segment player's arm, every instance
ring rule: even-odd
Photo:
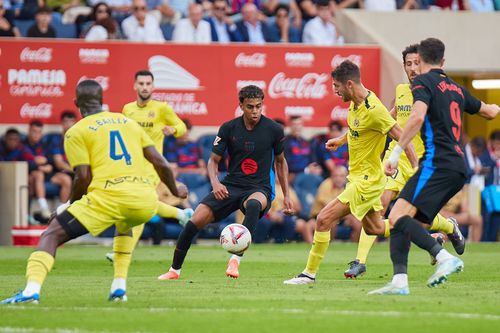
[[[283,213],[287,214],[294,214],[293,201],[291,200],[288,179],[288,165],[283,152],[282,151],[279,155],[275,155],[275,163],[277,175],[281,186],[284,197],[283,208]]]
[[[490,120],[495,119],[495,118],[498,114],[500,112],[500,108],[498,105],[494,104],[487,104],[483,102],[481,102],[481,106],[479,110],[478,115],[486,119]]]
[[[340,147],[346,144],[347,144],[347,132],[342,135],[342,136],[328,140],[325,145],[327,150],[331,151],[335,151],[336,150]]]
[[[183,186],[179,186],[179,189],[176,185],[175,178],[169,164],[163,156],[159,154],[154,146],[148,146],[143,148],[143,152],[144,156],[154,167],[161,180],[168,188],[174,196],[182,198],[187,198],[187,189]]]
[[[213,191],[214,195],[217,200],[223,200],[229,198],[229,193],[226,187],[219,181],[218,176],[218,166],[222,158],[222,156],[212,152],[210,157],[208,161],[207,168],[209,178]]]
[[[177,115],[170,106],[166,105],[165,106],[164,112],[165,126],[162,130],[165,136],[173,135],[176,138],[180,137],[186,133],[187,129],[185,124]]]
[[[427,113],[428,108],[427,104],[419,100],[414,102],[412,109],[411,114],[405,127],[403,130],[397,145],[396,145],[388,159],[388,163],[386,165],[386,174],[392,174],[397,166],[398,161],[401,154],[410,144],[412,140],[415,136],[419,132],[424,121]]]
[[[71,190],[70,201],[72,203],[82,198],[82,196],[86,194],[89,186],[92,180],[92,175],[90,165],[77,165],[74,169],[74,177]]]
[[[410,142],[407,146],[404,151],[410,162],[413,168],[417,167],[418,165],[418,156],[414,147],[412,143]],[[403,130],[400,126],[396,123],[387,134],[394,140],[398,141],[402,138],[401,137]]]

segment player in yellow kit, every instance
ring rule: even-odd
[[[155,149],[152,141],[137,123],[120,114],[102,111],[102,88],[95,80],[84,80],[78,84],[76,91],[76,104],[84,118],[65,133],[64,145],[68,160],[75,173],[69,207],[53,217],[47,230],[42,234],[37,250],[30,255],[26,271],[27,285],[23,291],[1,303],[6,304],[39,301],[41,286],[54,263],[57,246],[89,232],[95,236],[114,224],[119,235],[115,245],[115,275],[110,294],[110,300],[126,300],[125,281],[132,254],[122,251],[118,248],[131,242],[130,232],[131,228],[147,221],[156,213],[158,202],[157,195],[151,181],[145,174],[146,160],[153,164],[161,179],[175,195],[187,197],[187,189],[176,188],[173,174],[167,162]],[[118,282],[116,276],[121,276]]]
[[[134,74],[134,88],[137,94],[136,101],[130,102],[124,106],[122,112],[125,116],[134,120],[140,125],[153,141],[158,152],[162,155],[164,138],[171,135],[177,138],[183,135],[186,131],[186,126],[180,118],[175,113],[171,106],[166,103],[158,101],[152,99],[152,94],[154,87],[154,78],[152,73],[147,70],[140,70]],[[177,219],[181,225],[185,225],[193,215],[192,208],[180,209],[162,202],[160,202],[157,214],[164,218],[168,218]],[[147,175],[151,178],[161,199],[171,194],[166,187],[160,180],[152,165],[148,162]],[[135,247],[144,229],[144,223],[133,228],[133,247],[130,251]],[[109,253],[105,256],[112,262],[113,253]]]
[[[348,132],[340,137],[331,139],[326,144],[327,149],[334,150],[347,143],[349,150],[349,168],[348,183],[345,189],[339,196],[324,207],[317,216],[317,220],[313,243],[305,270],[297,276],[283,282],[287,284],[306,284],[315,282],[316,273],[329,245],[331,226],[350,213],[360,221],[367,233],[375,235],[388,235],[390,228],[388,221],[383,221],[381,216],[382,206],[380,198],[383,192],[385,184],[385,177],[380,157],[384,149],[387,135],[397,141],[402,130],[375,94],[365,88],[361,82],[359,67],[348,59],[336,67],[332,74],[334,91],[345,101],[351,102],[348,113]],[[412,145],[406,151],[412,159],[412,164],[416,166],[417,158]]]
[[[411,84],[416,76],[419,75],[419,63],[417,51],[418,45],[413,44],[407,47],[402,51],[403,61],[403,66],[410,83],[400,84],[396,87],[395,103],[391,113],[401,127],[404,128],[409,118],[413,103],[413,96],[411,90]],[[402,154],[396,171],[393,176],[386,176],[386,185],[381,199],[383,207],[382,215],[384,214],[390,203],[401,191],[410,177],[415,173],[414,169],[405,154]],[[360,236],[357,255],[355,260],[349,263],[349,267],[344,273],[345,278],[356,278],[366,272],[366,260],[369,252],[377,236],[368,235],[362,230]],[[456,241],[458,239],[463,239],[455,219],[453,218],[446,219],[442,215],[438,214],[431,225],[430,230],[435,231],[442,231],[448,234],[453,234],[457,237],[450,237],[454,246],[459,254],[463,253],[464,249],[464,242]],[[424,145],[419,134],[414,137],[412,143],[419,159],[423,156],[425,149]],[[384,163],[390,155],[397,142],[392,140],[384,156]],[[435,261],[433,257],[431,263],[434,265]],[[438,238],[438,241],[442,242],[442,238]]]

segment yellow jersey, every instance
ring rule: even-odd
[[[397,113],[397,122],[403,129],[407,123],[411,113],[413,102],[413,97],[410,84],[399,84],[396,88],[395,106],[394,106]],[[413,138],[412,143],[418,156],[418,159],[422,157],[425,151],[424,145],[419,133]],[[411,165],[405,153],[401,154],[401,158],[407,165]],[[391,152],[397,143],[394,139],[390,144],[388,150]]]
[[[127,193],[138,193],[142,190],[149,191],[153,188],[150,179],[145,176],[146,160],[143,154],[143,148],[154,145],[152,141],[140,126],[134,121],[129,119],[122,114],[109,112],[101,112],[82,119],[67,131],[64,138],[64,148],[69,162],[72,168],[81,165],[89,165],[92,173],[92,180],[87,193],[95,191],[112,195],[127,195]]]
[[[353,182],[358,181],[368,187],[374,184],[380,184],[382,187],[385,183],[385,178],[381,161],[381,155],[385,147],[386,139],[386,135],[396,123],[386,108],[379,99],[373,92],[370,91],[364,102],[356,108],[352,101],[350,105],[347,118],[348,126],[348,131],[347,135],[349,155],[349,170],[348,181]]]
[[[166,103],[154,100],[150,100],[143,106],[139,106],[136,101],[126,104],[123,108],[122,112],[125,116],[134,120],[141,126],[153,141],[158,153],[163,154],[163,148],[164,134],[162,130],[165,126],[170,126],[176,129],[176,131],[174,135],[176,138],[182,136],[186,131],[186,127],[182,120],[176,115],[171,106]]]

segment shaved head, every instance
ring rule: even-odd
[[[96,81],[92,80],[83,80],[77,85],[76,92],[76,105],[79,107],[83,117],[102,111],[103,93],[102,87]]]

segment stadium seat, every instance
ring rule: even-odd
[[[179,181],[187,186],[189,190],[194,189],[198,189],[196,188],[202,187],[208,184],[209,186],[209,182],[206,176],[198,174],[194,174],[184,173],[185,174],[181,174],[177,177],[178,181]]]
[[[215,134],[208,134],[201,136],[198,140],[198,144],[202,152],[202,157],[206,164],[207,163],[212,151],[212,147],[216,136]]]
[[[299,216],[305,219],[309,218],[310,211],[315,198],[316,193],[319,186],[323,180],[320,176],[309,174],[305,174],[303,173],[296,176],[293,186],[301,203],[302,209]]]
[[[15,20],[14,22],[15,26],[19,29],[22,36],[25,37],[27,36],[27,33],[29,29],[35,22],[34,20]]]
[[[174,25],[170,24],[161,24],[160,27],[161,30],[165,39],[165,40],[169,41],[172,40],[173,31],[174,29]]]
[[[77,33],[75,24],[64,24],[55,21],[51,23],[56,31],[56,37],[59,38],[68,38],[72,39],[73,38],[77,38]]]

